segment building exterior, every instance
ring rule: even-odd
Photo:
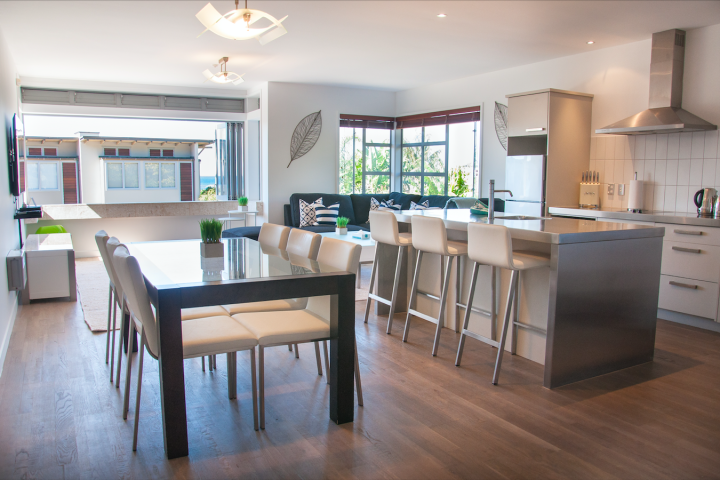
[[[57,138],[43,137],[25,137],[24,157],[20,157],[20,180],[25,202],[30,204],[34,202],[39,205],[84,203],[88,204],[109,203],[153,203],[197,200],[200,191],[198,154],[214,141],[210,140],[112,137],[81,133],[76,137]]]

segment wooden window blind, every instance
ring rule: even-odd
[[[64,204],[78,204],[77,191],[77,186],[76,163],[64,162],[62,164],[62,176],[63,192]]]
[[[130,149],[128,148],[119,148],[118,151],[118,155],[121,156],[130,156]]]
[[[115,156],[116,154],[116,149],[114,148],[104,148],[103,150],[103,154],[106,156]]]
[[[29,155],[34,156],[42,156],[42,149],[40,148],[33,147],[28,149]]]
[[[396,118],[397,126],[398,129],[451,124],[480,121],[480,106],[458,109],[405,116]]]
[[[44,155],[49,156],[57,156],[57,148],[44,148]]]
[[[20,189],[20,193],[23,193],[25,190],[25,162],[19,162],[19,173]]]
[[[193,186],[192,163],[180,163],[180,201],[193,201]]]
[[[150,156],[153,157],[160,157],[161,155],[162,154],[160,149],[150,149]]]
[[[172,157],[174,152],[173,151],[172,149],[163,149],[162,152],[162,156],[165,157]]]
[[[390,117],[368,116],[360,115],[340,114],[340,127],[360,128],[383,129],[393,130],[395,127],[395,118]]]

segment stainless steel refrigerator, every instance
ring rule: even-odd
[[[506,156],[505,189],[510,190],[514,196],[505,195],[505,215],[514,214],[540,217],[545,215],[546,209],[546,183],[545,179],[546,169],[546,155],[514,155],[516,156]]]

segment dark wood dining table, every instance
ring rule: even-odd
[[[355,272],[342,271],[305,259],[298,261],[283,251],[264,246],[256,241],[245,238],[223,239],[224,253],[223,258],[203,258],[200,253],[200,240],[184,240],[129,243],[127,248],[140,264],[151,301],[156,310],[159,345],[159,373],[165,454],[170,459],[189,455],[181,318],[181,309],[185,308],[331,295],[330,341],[329,416],[337,424],[352,422],[354,417],[355,295]]]

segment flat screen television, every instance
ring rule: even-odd
[[[19,143],[18,138],[22,133],[22,128],[19,123],[17,114],[14,114],[11,123],[8,127],[7,132],[8,164],[9,177],[10,193],[17,198],[20,194],[19,161],[19,154],[18,147]]]

